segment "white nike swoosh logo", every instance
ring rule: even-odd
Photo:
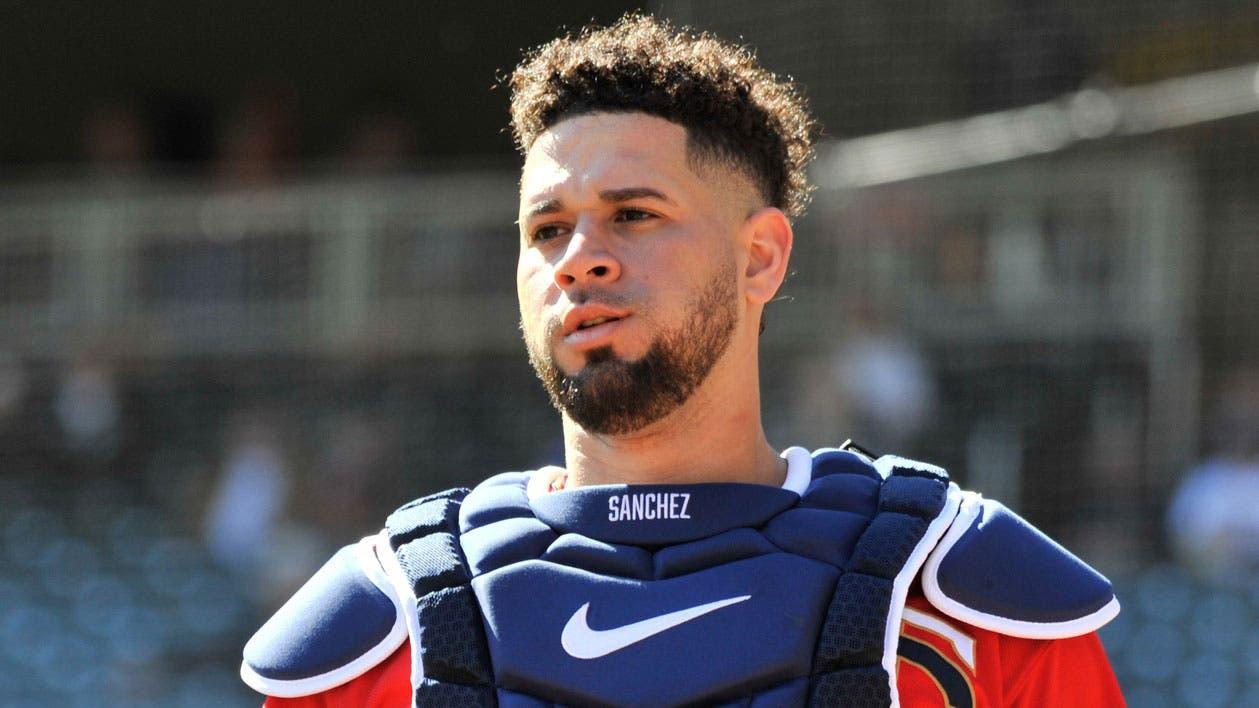
[[[581,606],[566,623],[561,636],[562,647],[569,655],[579,659],[592,659],[601,657],[714,611],[750,599],[750,594],[717,601],[651,618],[608,630],[595,630],[589,627],[587,617],[590,602]]]

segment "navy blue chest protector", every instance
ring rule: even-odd
[[[971,626],[1011,636],[1050,641],[1096,631],[1120,611],[1109,581],[1000,503],[957,489],[939,468],[887,455],[871,463],[847,451],[789,449],[785,488],[734,484],[590,487],[546,494],[544,473],[511,473],[492,478],[472,491],[458,490],[420,499],[394,512],[383,532],[340,550],[260,628],[244,647],[241,677],[266,696],[313,696],[359,678],[410,640],[415,706],[687,705],[769,706],[896,706],[895,670],[900,623],[910,583],[917,583],[935,610]]]
[[[689,705],[772,706],[888,706],[892,701],[896,639],[907,587],[948,523],[949,483],[939,468],[892,467],[884,476],[856,454],[834,450],[815,454],[811,480],[803,493],[757,485],[731,484],[600,486],[529,497],[527,472],[495,476],[470,492],[458,490],[420,499],[397,510],[385,524],[390,546],[411,590],[415,613],[409,613],[412,650],[424,677],[414,689],[416,706]]]

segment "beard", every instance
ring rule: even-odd
[[[549,345],[551,338],[536,346],[526,340],[530,361],[556,409],[566,414],[587,432],[612,435],[632,433],[662,419],[685,403],[704,381],[731,342],[737,321],[737,292],[733,264],[728,264],[716,274],[707,288],[690,301],[682,326],[658,335],[641,358],[631,361],[617,359],[611,347],[600,347],[586,353],[586,365],[575,374],[565,374],[557,365]]]

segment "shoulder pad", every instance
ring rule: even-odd
[[[377,537],[373,536],[340,550],[259,629],[245,646],[240,676],[248,686],[264,694],[277,697],[297,697],[325,691],[358,677],[391,655],[407,638],[406,622],[400,606],[375,554],[374,543]]]
[[[954,522],[928,558],[921,575],[925,597],[941,611],[957,619],[982,628],[1012,636],[1035,639],[1055,639],[1082,635],[1099,629],[1119,613],[1119,604],[1107,579],[999,502],[982,499],[978,494],[967,492]]]

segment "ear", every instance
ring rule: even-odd
[[[791,225],[785,214],[776,207],[765,207],[751,214],[743,224],[744,237],[742,241],[747,249],[747,264],[744,274],[744,290],[749,300],[762,306],[774,297],[786,276],[788,262],[794,238]]]

